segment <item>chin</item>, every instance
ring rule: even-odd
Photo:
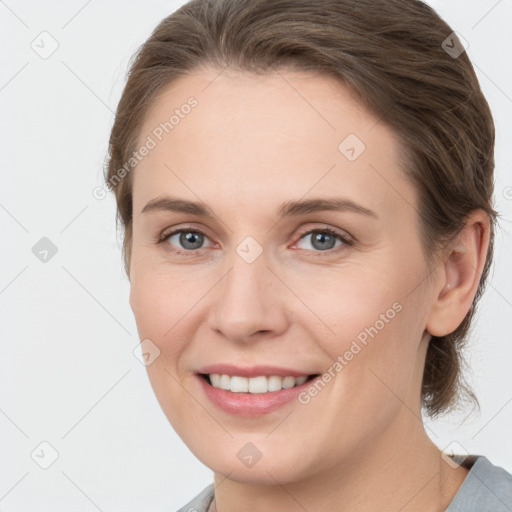
[[[302,454],[292,447],[288,450],[270,448],[262,441],[258,443],[261,449],[258,456],[256,450],[247,442],[231,439],[228,446],[222,447],[209,451],[208,454],[193,452],[199,460],[217,474],[222,475],[234,482],[257,485],[276,485],[276,481],[282,484],[298,481],[311,475],[311,466]],[[253,460],[249,457],[252,450],[253,452]]]

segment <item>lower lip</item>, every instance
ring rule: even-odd
[[[233,392],[213,387],[206,379],[199,375],[196,375],[206,395],[212,403],[225,412],[246,417],[254,417],[268,414],[276,410],[282,406],[296,399],[299,394],[304,391],[318,379],[321,378],[321,375],[309,380],[298,386],[291,388],[278,391],[256,394],[244,392]]]

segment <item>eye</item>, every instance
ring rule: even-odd
[[[202,246],[205,239],[209,239],[206,235],[200,231],[189,228],[180,228],[182,229],[175,230],[169,233],[162,235],[158,242],[160,243],[167,242],[174,247],[179,247],[171,250],[178,254],[191,254],[203,248]],[[180,249],[181,246],[184,249]]]
[[[193,255],[204,248],[203,243],[209,239],[204,233],[196,229],[184,227],[162,235],[159,239],[157,243],[167,243],[173,247],[166,247],[166,249],[180,255]],[[329,228],[318,228],[309,230],[300,234],[299,242],[305,240],[310,236],[310,244],[312,248],[306,247],[301,249],[309,250],[318,253],[325,252],[332,253],[343,249],[344,247],[353,245],[354,241],[346,235]],[[340,242],[336,247],[336,241]]]
[[[310,245],[314,248],[312,249],[306,247],[306,250],[312,250],[316,252],[337,252],[337,250],[332,251],[335,247],[340,248],[340,247],[353,245],[353,241],[346,236],[330,228],[319,228],[310,230],[300,235],[300,241],[310,239]],[[340,242],[337,247],[335,244],[337,240]]]

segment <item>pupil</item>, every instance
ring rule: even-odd
[[[196,249],[200,247],[201,243],[201,241],[199,233],[189,232],[185,233],[182,233],[180,243],[185,247],[189,249]],[[198,237],[199,241],[199,245],[198,246],[194,246],[194,237]],[[192,247],[191,247],[186,244],[192,244]],[[197,245],[197,240],[195,244]]]
[[[316,241],[325,242],[326,237],[327,238],[330,238],[332,243],[333,242],[335,241],[333,237],[329,234],[319,233],[318,232],[315,238],[314,236],[315,243]],[[335,246],[331,243],[329,247],[328,246],[327,249],[333,248]],[[325,249],[326,247],[324,244],[324,246],[320,245],[319,249]]]

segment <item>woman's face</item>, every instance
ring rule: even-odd
[[[240,482],[287,483],[358,460],[366,453],[383,456],[407,446],[407,432],[420,422],[420,388],[428,337],[425,330],[433,293],[420,243],[416,192],[401,172],[398,140],[384,122],[369,114],[342,85],[327,77],[284,70],[262,76],[206,69],[172,83],[153,103],[138,138],[140,161],[133,175],[133,236],[130,301],[144,349],[150,381],[166,416],[189,448],[205,465]],[[297,387],[261,394],[264,384],[292,386],[298,382],[276,376],[321,375]],[[227,374],[219,382],[233,384],[233,392],[212,387],[199,373]],[[253,392],[241,393],[247,384]]]

